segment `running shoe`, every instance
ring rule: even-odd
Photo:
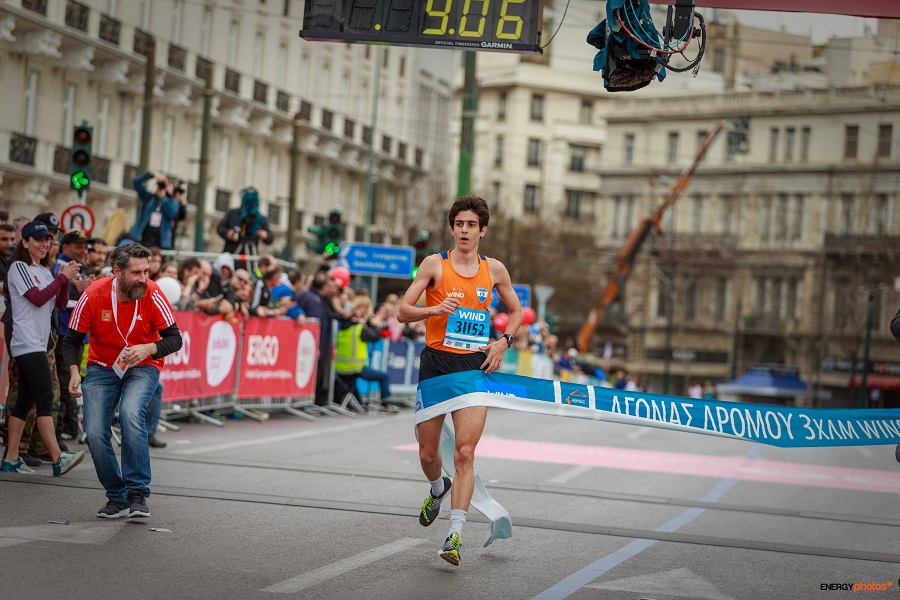
[[[2,464],[0,464],[0,471],[7,472],[25,474],[33,474],[36,472],[26,465],[21,456],[17,458],[16,462],[13,462],[5,458],[2,460]]]
[[[439,555],[440,557],[455,566],[458,566],[460,562],[460,550],[461,546],[459,532],[455,531],[447,537]]]
[[[444,490],[440,496],[436,497],[429,493],[423,504],[419,517],[420,525],[427,527],[433,523],[440,515],[442,499],[449,493],[452,483],[450,478],[443,476]]]
[[[129,505],[125,503],[114,500],[108,500],[107,504],[98,511],[97,517],[101,518],[114,519],[127,516],[129,513]]]
[[[77,451],[79,452],[72,453],[62,452],[56,462],[52,464],[53,476],[58,477],[67,473],[84,459],[85,455],[85,451]]]
[[[150,518],[150,513],[143,492],[135,490],[128,493],[127,502],[129,506],[128,519],[142,518]]]

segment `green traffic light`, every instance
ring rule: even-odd
[[[410,278],[414,280],[416,276],[419,269],[419,268],[420,267],[416,266],[411,270],[410,277]]]
[[[71,180],[72,186],[75,190],[79,190],[86,187],[90,184],[90,180],[83,171],[79,171],[71,175]]]
[[[340,246],[333,242],[329,242],[325,247],[325,252],[332,256],[337,255],[340,251]]]

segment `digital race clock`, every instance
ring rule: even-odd
[[[301,37],[311,40],[382,43],[426,47],[445,47],[457,49],[486,50],[528,53],[543,53],[539,45],[542,24],[541,0],[306,0]]]

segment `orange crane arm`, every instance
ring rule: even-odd
[[[695,170],[710,146],[725,127],[725,122],[721,121],[714,126],[704,139],[691,162],[683,171],[667,193],[665,198],[653,214],[644,217],[629,235],[624,245],[617,255],[615,266],[609,277],[605,286],[577,336],[577,347],[580,352],[588,352],[591,338],[602,319],[604,311],[617,297],[620,289],[631,274],[635,259],[652,230],[659,230],[659,224],[665,213],[681,196],[687,187]]]

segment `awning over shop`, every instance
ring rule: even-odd
[[[796,369],[779,365],[750,365],[748,372],[729,383],[719,384],[716,387],[719,396],[740,396],[745,395],[781,398],[794,398],[806,395],[808,387],[806,383],[800,378]]]
[[[900,390],[900,376],[891,375],[869,374],[866,381],[867,387],[871,389],[876,388],[882,390]],[[851,381],[851,386],[858,387],[862,385],[862,375],[858,374]]]

